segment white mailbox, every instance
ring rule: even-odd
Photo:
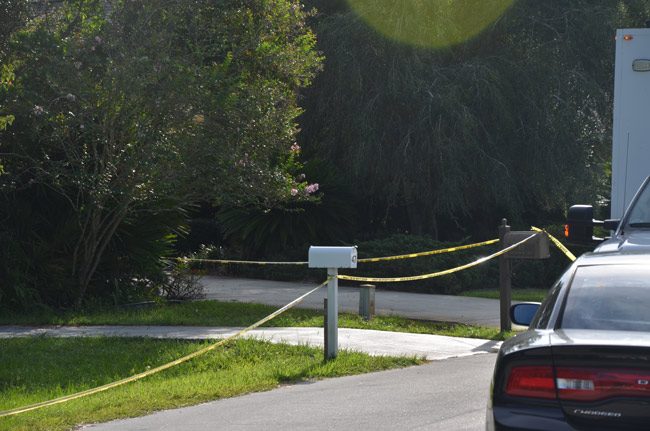
[[[310,246],[308,254],[309,268],[357,268],[357,247],[338,247],[316,246]]]

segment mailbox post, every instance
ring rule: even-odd
[[[357,268],[357,247],[327,247],[311,246],[309,250],[309,268],[327,268],[328,277],[331,277],[328,283],[327,302],[327,326],[325,335],[326,345],[326,359],[332,359],[337,356],[338,348],[338,279],[337,277],[339,268]]]
[[[546,259],[550,257],[549,245],[549,241],[546,235],[532,231],[511,231],[510,226],[507,225],[507,220],[503,219],[501,224],[498,229],[501,247],[503,249],[520,242],[532,235],[536,236],[506,254],[499,257],[500,280],[499,284],[500,288],[500,315],[501,331],[509,331],[512,327],[509,311],[511,306],[511,260],[516,259]]]

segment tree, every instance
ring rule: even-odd
[[[28,14],[28,5],[26,0],[0,0],[0,66],[0,92],[5,85],[12,83],[13,75],[10,69],[4,66],[7,46],[10,36],[26,22]],[[12,124],[15,118],[11,113],[5,112],[0,104],[0,130],[4,130],[8,126]],[[2,173],[2,165],[0,160],[0,173]]]
[[[60,211],[56,220],[47,220],[49,235],[65,230],[54,258],[70,277],[62,284],[76,286],[69,298],[81,304],[92,285],[103,288],[125,280],[124,275],[101,271],[109,262],[132,259],[126,247],[125,227],[142,225],[142,219],[156,219],[163,228],[150,241],[159,242],[178,225],[176,214],[196,200],[266,203],[286,199],[297,182],[285,169],[296,131],[295,118],[300,112],[296,102],[296,91],[310,82],[320,61],[313,49],[314,37],[305,24],[306,14],[296,0],[177,0],[146,2],[69,1],[44,19],[35,19],[28,29],[13,35],[7,64],[14,78],[1,94],[0,105],[16,115],[13,125],[0,133],[0,148],[6,172],[1,178],[3,203],[33,200],[39,192],[55,202]],[[160,249],[153,247],[148,259],[160,260]],[[13,237],[12,226],[6,226],[4,234]],[[119,255],[108,258],[107,251],[119,251]],[[131,244],[140,249],[147,244]],[[127,276],[137,278],[137,270]],[[27,259],[37,258],[27,252]]]
[[[622,25],[640,26],[649,12],[647,2],[635,0],[617,1],[517,1],[502,17],[468,42],[433,48],[398,42],[384,35],[405,33],[423,41],[421,17],[439,2],[357,1],[357,9],[339,7],[315,17],[320,47],[326,55],[325,70],[306,93],[306,113],[301,120],[301,140],[307,154],[325,158],[338,166],[367,205],[366,219],[372,224],[395,230],[429,233],[444,239],[470,233],[492,232],[501,216],[532,221],[546,216],[559,217],[568,204],[580,198],[592,203],[607,187],[606,167],[610,152],[614,28]],[[367,6],[382,10],[382,25],[396,26],[378,33],[355,10]],[[428,26],[450,28],[450,23],[434,14]],[[411,13],[418,4],[422,14]]]

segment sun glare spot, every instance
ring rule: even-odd
[[[514,0],[347,0],[353,10],[371,26],[383,35],[400,42],[421,47],[442,48],[464,42],[476,36],[496,20],[513,4]]]

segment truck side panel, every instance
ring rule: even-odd
[[[613,131],[611,217],[620,218],[644,179],[650,174],[650,71],[634,71],[633,66],[635,60],[650,60],[650,29],[618,29],[616,37],[616,53],[614,99]]]

